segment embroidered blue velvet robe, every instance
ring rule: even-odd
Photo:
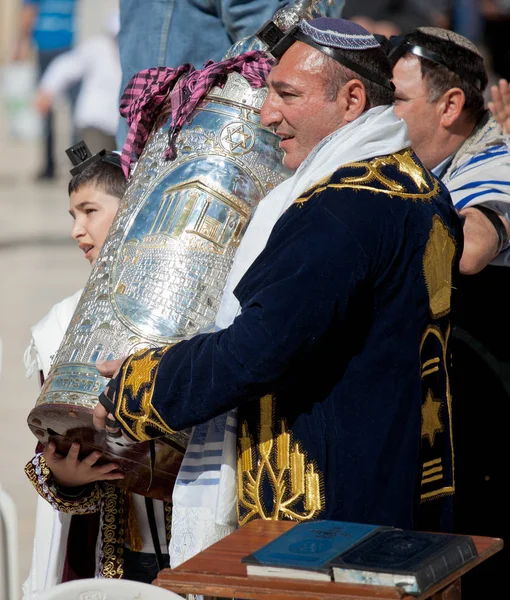
[[[234,291],[243,310],[228,329],[198,336],[172,347],[143,351],[126,360],[121,371],[116,415],[128,435],[141,441],[204,422],[238,406],[238,513],[240,525],[254,518],[307,520],[316,517],[413,528],[419,503],[446,497],[454,492],[450,389],[448,378],[451,295],[462,250],[462,229],[445,187],[424,169],[410,150],[344,166],[297,199],[275,225],[267,244]]]

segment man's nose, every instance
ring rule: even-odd
[[[265,127],[273,127],[279,124],[282,120],[282,116],[273,98],[272,94],[268,94],[268,95],[261,108],[260,116],[261,122]]]

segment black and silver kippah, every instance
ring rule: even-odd
[[[355,51],[364,51],[381,47],[375,37],[362,27],[350,21],[343,19],[321,17],[307,21],[303,21],[284,32],[272,21],[268,21],[255,35],[268,46],[267,52],[271,54],[274,58],[279,59],[296,41],[300,41],[320,51],[365,78],[393,91],[394,87],[390,80],[382,75],[364,67],[342,53],[342,50]]]
[[[122,168],[121,163],[121,158],[120,154],[114,153],[109,153],[105,150],[102,150],[96,154],[92,155],[89,148],[83,140],[65,150],[74,167],[70,171],[70,173],[73,177],[84,170],[89,166],[94,163],[101,160],[117,167]]]
[[[414,32],[403,36],[395,36],[389,39],[392,47],[388,54],[389,58],[393,65],[406,53],[410,53],[416,56],[430,61],[443,66],[469,83],[479,91],[482,91],[482,82],[476,76],[447,60],[440,54],[411,41]],[[414,30],[428,37],[450,43],[479,57],[483,58],[475,44],[466,38],[452,31],[445,29],[433,27],[421,27]]]

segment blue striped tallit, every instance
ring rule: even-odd
[[[510,222],[510,154],[508,146],[508,136],[504,135],[500,127],[492,117],[486,118],[455,154],[448,169],[442,177],[442,181],[446,185],[450,192],[454,206],[459,210],[467,207],[483,204],[493,209]],[[491,264],[510,264],[509,243],[502,250],[499,256],[494,259]]]

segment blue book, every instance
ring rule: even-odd
[[[383,526],[326,520],[319,520],[299,524],[255,552],[243,558],[242,562],[246,564],[248,575],[259,575],[273,577],[305,578],[317,581],[331,581],[331,562],[334,558],[372,536],[377,532],[389,529]]]

